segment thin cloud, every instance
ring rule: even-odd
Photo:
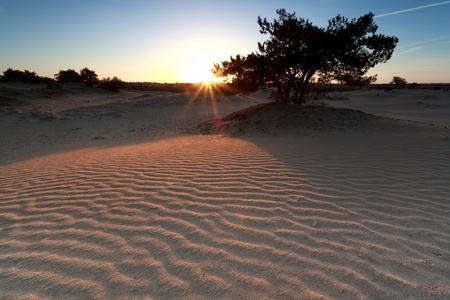
[[[436,37],[432,39],[421,41],[406,45],[402,46],[402,48],[406,47],[410,47],[420,45],[434,43],[438,41],[441,41],[446,40],[450,38],[450,34],[446,34],[444,35],[443,35]]]
[[[386,17],[387,16],[404,13],[407,12],[418,10],[431,7],[447,4],[450,4],[450,1],[446,1],[438,3],[432,4],[431,4],[423,6],[412,8],[404,10],[393,12],[380,15],[374,16],[374,18]]]
[[[411,49],[409,49],[401,52],[395,53],[394,51],[394,56],[402,55],[411,53],[419,51],[423,49],[423,47],[416,47]]]
[[[394,52],[394,56],[402,55],[420,51],[427,48],[422,45],[433,44],[433,46],[449,43],[448,39],[450,38],[450,34],[446,34],[446,35],[441,36],[431,39],[418,42],[406,45],[401,46],[397,49],[399,50],[403,50],[399,52]],[[438,43],[435,42],[440,42]]]

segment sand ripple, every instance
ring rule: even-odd
[[[256,138],[253,142],[217,136],[194,136],[110,149],[87,149],[44,157],[0,167],[0,295],[6,299],[63,298],[98,299],[134,298],[177,299],[352,299],[445,298],[450,296],[450,189],[448,185],[450,154],[448,140],[434,138],[437,150],[428,155],[423,152],[434,145],[418,143],[405,145],[400,140],[389,145],[380,143],[352,143],[348,140],[325,141],[308,137],[296,141],[274,137],[270,139]]]

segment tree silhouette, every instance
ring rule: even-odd
[[[222,67],[217,63],[214,64],[214,69],[212,71],[219,77],[231,77],[234,79],[230,84],[233,88],[241,93],[246,94],[255,91],[259,86],[264,85],[264,77],[261,75],[266,74],[265,65],[261,63],[263,58],[259,54],[252,53],[246,57],[240,55],[236,55],[236,58],[230,57],[230,61],[222,61]]]
[[[23,77],[23,72],[19,70],[13,70],[12,68],[8,68],[7,70],[3,72],[2,81],[22,81]]]
[[[78,74],[75,70],[71,69],[67,69],[69,70],[60,70],[59,73],[55,74],[55,77],[57,81],[62,82],[81,83],[82,82],[82,78],[80,74]]]
[[[95,71],[90,70],[86,67],[81,70],[80,71],[81,81],[89,86],[94,86],[92,85],[99,82],[98,76],[95,72]]]
[[[110,77],[106,78],[103,78],[103,79],[98,82],[100,82],[100,86],[105,90],[110,91],[117,93],[121,91],[119,90],[122,89],[126,87],[126,86],[125,82],[120,79],[116,76],[115,76],[111,79]]]
[[[395,88],[402,88],[406,87],[407,83],[407,81],[405,79],[398,76],[394,76],[391,82],[390,83],[390,84],[394,84],[395,86]]]
[[[53,79],[38,76],[35,72],[32,72],[28,70],[21,71],[19,70],[15,70],[11,68],[8,68],[7,70],[3,72],[3,76],[1,78],[2,81],[19,82],[25,82],[40,83],[51,82],[52,80]]]
[[[309,84],[315,77],[317,82],[331,82],[332,80],[349,85],[366,85],[376,81],[376,76],[365,76],[368,70],[377,64],[386,62],[391,57],[399,38],[376,34],[377,26],[373,21],[374,14],[370,13],[359,18],[350,20],[339,15],[329,21],[328,26],[323,28],[315,26],[308,20],[296,17],[294,13],[287,13],[285,9],[277,10],[278,18],[271,22],[258,16],[258,23],[260,27],[260,34],[269,34],[269,39],[263,43],[258,43],[258,51],[245,57],[238,55],[234,58],[230,56],[230,61],[224,61],[214,64],[213,73],[219,77],[224,76],[233,84],[239,87],[240,82],[251,88],[266,85],[277,87],[278,95],[277,101],[284,103],[290,102],[300,104],[305,102],[305,97]]]

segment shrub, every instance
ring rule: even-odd
[[[80,83],[82,82],[82,78],[80,74],[78,74],[75,70],[71,69],[67,69],[69,70],[60,70],[59,73],[55,74],[55,77],[58,82],[65,82],[76,83]]]
[[[112,79],[108,77],[109,78],[104,78],[101,80],[100,81],[100,87],[104,89],[104,90],[111,91],[117,93],[121,91],[119,90],[125,88],[125,82],[122,81],[122,80],[115,76]]]
[[[407,84],[407,81],[403,78],[396,76],[394,76],[391,82],[389,83],[394,84],[395,88],[405,88]]]
[[[35,72],[32,72],[27,70],[23,71],[17,70],[13,70],[12,68],[8,68],[7,70],[3,72],[3,76],[1,78],[2,81],[11,82],[22,82],[43,83],[50,82],[54,81],[51,78],[38,76]]]
[[[80,71],[81,81],[89,86],[93,86],[94,84],[99,82],[98,77],[98,76],[95,72],[95,71],[90,70],[86,67],[81,70]]]

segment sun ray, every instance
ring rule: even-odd
[[[211,104],[213,109],[214,117],[217,117],[218,115],[217,105],[216,100],[214,95],[213,86],[214,88],[214,83],[210,83],[209,85],[208,83],[208,87],[211,100]]]
[[[181,112],[179,116],[180,119],[183,119],[184,117],[190,109],[200,94],[204,88],[204,86],[202,83],[193,95],[188,101]]]
[[[215,119],[219,115],[219,111],[217,106],[217,102],[215,93],[221,94],[220,88],[217,87],[216,83],[200,83],[198,87],[186,103],[186,104],[180,112],[177,117],[178,121],[184,119],[196,101],[201,101],[202,105],[210,105],[212,110],[213,116]]]

